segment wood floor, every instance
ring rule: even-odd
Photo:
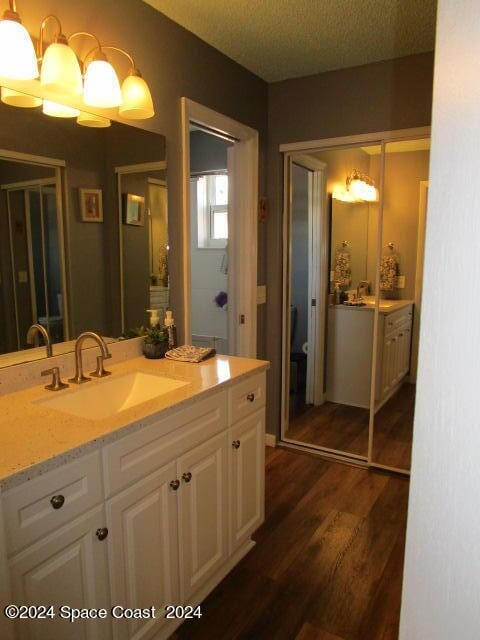
[[[286,437],[307,444],[359,455],[367,457],[368,446],[369,410],[327,402],[320,406],[306,405],[299,402],[297,397],[292,404],[292,413]],[[410,470],[415,400],[415,385],[404,383],[398,391],[375,415],[373,436],[372,459],[375,463],[406,470]]]
[[[291,417],[286,435],[287,438],[308,444],[318,446],[367,457],[368,449],[369,410],[335,403],[327,401],[322,406],[305,405],[297,406],[294,417]]]
[[[411,453],[412,447],[414,414],[416,391],[415,385],[405,383],[395,395],[378,411],[375,417],[372,456],[373,461],[380,464],[409,470],[411,465]]]
[[[306,454],[280,449],[268,448],[266,463],[266,520],[255,536],[257,545],[202,604],[203,618],[183,624],[172,638],[186,640],[397,640],[398,632],[408,492],[408,479],[334,463]]]

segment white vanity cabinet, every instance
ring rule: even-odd
[[[379,409],[391,396],[408,373],[410,369],[411,341],[412,337],[413,305],[409,305],[392,313],[379,313],[379,321],[377,347],[376,403],[376,408]]]
[[[18,605],[54,605],[56,615],[55,619],[31,620],[16,620],[14,638],[33,640],[72,638],[72,623],[58,616],[59,606],[66,605],[77,608],[103,608],[109,605],[109,586],[107,560],[107,535],[100,462],[100,453],[97,451],[65,464],[35,479],[5,492],[3,496],[3,510],[6,534],[6,551],[12,602]],[[110,626],[101,620],[82,620],[75,624],[75,638],[90,640],[111,638]]]
[[[63,604],[79,608],[106,608],[109,613],[107,620],[71,623],[61,620],[17,621],[14,628],[14,639],[53,640],[68,638],[135,640],[168,638],[180,621],[165,619],[165,605],[196,605],[213,589],[253,545],[250,536],[264,519],[264,503],[265,372],[240,379],[238,383],[181,408],[172,408],[143,426],[91,452],[7,491],[2,495],[6,537],[5,560],[8,566],[12,599],[15,604],[52,604],[57,608]],[[114,620],[109,611],[116,605],[127,608],[156,608],[156,617]]]

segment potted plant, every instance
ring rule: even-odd
[[[163,358],[168,348],[168,333],[164,327],[155,326],[146,329],[143,335],[143,352],[146,358],[153,359]]]

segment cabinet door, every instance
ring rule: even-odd
[[[133,485],[107,502],[107,520],[109,531],[109,553],[112,603],[131,608],[147,608],[154,606],[156,610],[156,618],[113,621],[114,637],[120,639],[134,638],[138,640],[152,637],[166,621],[164,617],[164,606],[179,602],[178,585],[178,571],[177,494],[169,484],[176,479],[176,464],[171,463]]]
[[[264,480],[265,476],[264,451],[265,413],[263,409],[232,427],[229,432],[230,438],[229,456],[230,494],[229,506],[230,510],[230,550],[233,551],[243,543],[258,527],[264,520]]]
[[[97,528],[105,527],[105,519],[103,507],[98,507],[79,517],[71,523],[26,549],[10,561],[10,571],[14,602],[18,605],[54,605],[57,614],[54,619],[32,620],[17,620],[16,637],[22,640],[78,640],[97,640],[111,637],[111,627],[109,619],[91,620],[78,620],[73,623],[58,617],[58,609],[62,605],[78,608],[108,608],[107,540],[100,541],[96,535]]]
[[[228,522],[227,511],[228,485],[227,468],[227,433],[212,438],[204,444],[197,447],[177,461],[177,467],[181,484],[179,491],[180,567],[181,591],[182,601],[188,603],[189,597],[218,570],[227,558],[227,526]]]
[[[388,393],[392,386],[394,374],[395,348],[395,337],[386,339],[383,352],[382,375],[382,398]]]

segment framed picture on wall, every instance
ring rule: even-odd
[[[123,194],[123,214],[124,224],[139,226],[143,226],[144,222],[145,202],[145,197],[133,194]]]
[[[103,222],[103,213],[102,190],[97,189],[79,188],[80,202],[81,220],[84,222]]]

